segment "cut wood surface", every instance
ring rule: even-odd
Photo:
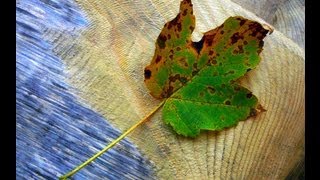
[[[130,137],[139,147],[143,153],[155,163],[158,169],[157,176],[164,178],[172,177],[179,178],[246,178],[284,178],[295,164],[301,157],[303,149],[304,127],[304,53],[295,43],[276,30],[273,34],[265,38],[265,48],[261,55],[262,61],[258,68],[242,79],[242,84],[250,89],[258,98],[267,111],[259,116],[240,123],[235,127],[218,133],[210,132],[203,132],[200,137],[192,140],[178,136],[166,125],[162,121],[160,111],[141,128],[136,130]],[[154,43],[163,25],[176,16],[179,8],[179,1],[165,1],[161,2],[143,1],[119,1],[115,2],[97,1],[79,1],[80,6],[87,14],[92,24],[76,42],[60,38],[61,42],[57,48],[63,51],[74,42],[76,52],[71,57],[69,53],[56,52],[61,54],[68,68],[69,82],[80,89],[79,96],[116,126],[123,131],[127,129],[155,107],[159,102],[149,95],[143,81],[143,69],[149,62],[154,52]],[[265,23],[260,19],[231,1],[193,1],[196,20],[196,26],[194,34],[194,40],[200,40],[203,33],[221,24],[228,16],[239,15]]]
[[[241,84],[253,92],[267,111],[253,118],[240,122],[237,126],[218,132],[202,132],[199,137],[192,139],[182,137],[178,135],[168,126],[163,123],[160,110],[147,122],[129,135],[129,140],[139,147],[140,154],[133,149],[134,157],[142,156],[148,160],[134,158],[136,163],[145,163],[145,167],[140,169],[144,176],[129,175],[123,178],[149,179],[151,174],[158,179],[284,179],[294,169],[304,156],[304,134],[305,130],[304,81],[304,50],[292,40],[275,28],[274,32],[266,37],[264,48],[261,54],[262,60],[256,69],[252,70],[241,80]],[[130,1],[122,0],[116,1],[82,0],[77,2],[87,21],[81,28],[75,29],[79,34],[75,36],[71,34],[72,30],[53,28],[46,28],[41,38],[52,44],[52,53],[61,59],[63,64],[63,76],[65,82],[73,88],[67,88],[80,104],[84,104],[96,113],[104,117],[88,116],[100,120],[106,120],[121,131],[125,131],[156,107],[160,102],[152,97],[145,86],[143,72],[145,66],[151,61],[155,48],[155,41],[165,23],[175,17],[179,9],[180,0],[154,1],[148,0]],[[230,16],[238,15],[267,24],[260,18],[232,1],[226,0],[211,1],[207,0],[193,0],[193,4],[196,21],[196,27],[193,34],[193,40],[200,40],[203,33],[220,25]],[[102,158],[104,163],[97,162],[82,171],[92,171],[95,165],[99,164],[98,168],[114,173],[112,177],[121,177],[122,172],[111,171],[109,166],[120,167],[127,163],[121,163],[115,159],[108,163],[113,154],[109,154]],[[67,130],[67,134],[78,133],[78,138],[86,145],[106,136],[96,133],[92,142],[86,142],[89,137],[82,138],[82,134],[74,130],[78,123],[73,122],[72,126]],[[67,158],[59,164],[68,164],[68,168],[78,165],[79,161],[68,162]],[[66,114],[71,117],[63,119],[65,124],[72,123],[74,114]],[[74,156],[82,150],[65,150],[61,153],[73,152],[68,156]],[[66,168],[57,168],[54,173],[61,175]],[[87,173],[85,177],[98,177],[93,173]],[[99,141],[95,149],[102,147],[103,141]],[[92,148],[86,155],[83,159],[93,154]],[[118,145],[118,150],[124,149],[125,145]],[[97,131],[101,132],[104,127],[100,127]],[[69,144],[77,140],[68,140]],[[144,173],[152,169],[153,173]],[[37,15],[42,16],[40,10]],[[100,176],[107,176],[101,172]],[[23,75],[28,77],[33,75]]]

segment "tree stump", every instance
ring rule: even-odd
[[[147,166],[152,169],[154,178],[163,179],[285,179],[304,157],[305,107],[304,102],[305,74],[304,49],[275,28],[274,32],[266,37],[264,48],[261,54],[262,59],[257,68],[251,71],[241,80],[241,84],[254,93],[267,111],[253,118],[240,122],[237,126],[218,132],[203,131],[200,136],[194,139],[185,138],[178,135],[168,126],[163,123],[161,116],[161,109],[147,122],[129,135],[129,139],[137,146],[143,157],[151,161]],[[143,69],[151,61],[155,48],[155,42],[164,24],[175,17],[178,12],[180,1],[176,0],[156,1],[150,0],[128,1],[124,0],[112,1],[88,0],[77,2],[87,21],[82,28],[76,29],[77,37],[63,30],[47,28],[44,32],[43,38],[53,45],[53,54],[62,59],[65,82],[72,87],[68,89],[80,103],[85,104],[88,108],[101,115],[106,120],[121,131],[125,131],[160,103],[150,95],[144,84]],[[192,0],[196,20],[196,27],[193,34],[193,41],[200,40],[203,33],[220,25],[230,16],[238,15],[267,24],[264,20],[235,3],[228,0]],[[73,118],[65,119],[64,123],[68,124]],[[82,137],[78,137],[85,145],[89,142],[82,141]],[[141,175],[142,179],[151,177]],[[107,167],[99,167],[107,171]],[[68,129],[69,134],[74,130]],[[121,167],[121,163],[115,165]]]

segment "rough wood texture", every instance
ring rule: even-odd
[[[262,54],[263,60],[258,68],[243,79],[243,84],[254,92],[268,111],[254,119],[242,122],[238,126],[218,133],[206,132],[194,140],[186,139],[176,135],[172,130],[161,121],[161,112],[157,113],[145,126],[137,130],[130,136],[141,149],[157,166],[157,176],[163,178],[173,177],[178,178],[225,178],[279,179],[284,178],[302,156],[304,131],[304,58],[303,51],[294,43],[276,30],[273,34],[267,37],[265,43],[265,49]],[[173,18],[178,11],[179,1],[154,2],[150,1],[114,1],[79,1],[80,6],[87,12],[91,25],[82,37],[73,42],[67,38],[59,40],[58,53],[67,64],[69,77],[69,82],[80,89],[79,96],[123,131],[129,127],[159,103],[150,96],[143,83],[143,69],[149,62],[153,54],[155,40],[165,22]],[[201,33],[220,25],[229,15],[241,15],[248,18],[262,21],[252,14],[244,10],[239,6],[229,1],[193,1],[197,24],[194,35],[195,39],[201,39]],[[63,50],[74,44],[72,56]]]
[[[56,179],[82,162],[104,147],[120,134],[119,130],[111,126],[102,116],[91,110],[88,105],[78,102],[77,97],[73,94],[74,89],[66,83],[63,62],[53,54],[53,47],[51,41],[45,41],[45,31],[52,30],[77,37],[79,32],[87,23],[77,6],[71,1],[62,0],[56,2],[50,1],[22,0],[17,2],[16,18],[17,30],[17,48],[16,109],[16,179]],[[103,177],[109,179],[154,179],[152,168],[154,166],[145,158],[141,154],[131,142],[124,140],[113,149],[74,176],[75,179],[99,179]]]
[[[161,110],[154,115],[147,123],[132,133],[129,137],[146,157],[155,164],[154,177],[163,179],[284,179],[303,157],[304,148],[304,52],[300,47],[276,29],[273,34],[266,37],[264,50],[261,55],[262,61],[258,68],[250,72],[241,82],[246,87],[250,89],[259,99],[261,103],[267,111],[255,118],[240,122],[237,126],[220,132],[205,132],[195,139],[189,139],[178,136],[166,125],[161,121]],[[49,43],[54,54],[61,58],[65,66],[64,73],[65,82],[71,86],[68,90],[80,101],[94,111],[99,113],[113,125],[122,131],[126,130],[156,106],[159,102],[150,96],[143,82],[143,69],[150,61],[154,52],[154,43],[161,29],[165,23],[175,17],[178,11],[180,0],[157,1],[145,0],[130,1],[122,0],[116,1],[82,0],[77,2],[83,11],[88,22],[83,24],[80,29],[76,28],[64,29],[65,23],[58,28],[43,28],[41,38]],[[77,147],[83,151],[56,146],[59,152],[57,156],[60,161],[52,173],[60,174],[64,170],[78,164],[73,158],[86,159],[93,151],[87,148],[83,148],[84,144],[104,143],[103,141],[110,132],[102,133],[106,125],[100,122],[103,119],[88,115],[84,124],[92,122],[80,131],[76,129],[79,125],[74,123],[69,127],[63,127],[76,119],[75,115],[83,113],[70,108],[61,123],[53,127],[68,129],[66,134],[60,134],[55,142],[59,144],[71,144],[77,142]],[[263,23],[263,20],[234,3],[227,0],[210,1],[206,0],[193,0],[196,19],[196,28],[194,34],[194,40],[200,40],[201,34],[221,24],[228,17],[234,15],[240,15]],[[103,164],[95,163],[89,168],[84,170],[82,176],[91,179],[106,176],[111,172],[115,176],[110,178],[121,177],[124,171],[116,168],[123,168],[123,164],[116,160],[111,163],[108,159],[116,154],[109,154],[103,158]],[[139,177],[139,172],[136,178],[149,179],[152,171],[147,168],[151,167],[145,160],[141,161],[145,177]],[[89,129],[97,131],[92,139],[80,132]],[[125,159],[132,157],[140,157],[139,153],[133,150],[125,155]],[[66,102],[57,97],[53,94],[56,102]],[[68,135],[77,137],[82,141],[71,139]],[[30,130],[25,133],[32,137],[34,133]],[[42,72],[35,81],[43,82],[38,79],[46,72]],[[22,75],[21,79],[25,77],[32,77],[32,75]],[[21,104],[27,104],[22,97]],[[68,167],[60,168],[66,162]],[[33,166],[40,166],[43,164],[33,164]],[[38,104],[46,104],[45,100]],[[137,155],[130,156],[134,151]],[[41,11],[35,11],[41,16]],[[79,34],[73,35],[74,30]]]

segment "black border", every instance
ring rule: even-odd
[[[317,32],[319,30],[318,26],[319,22],[317,16],[319,10],[315,10],[318,6],[314,2],[312,5],[312,1],[308,1],[305,5],[306,5],[306,30],[305,28],[306,36],[306,45],[305,47],[306,57],[305,61],[306,65],[306,122],[305,156],[306,158],[305,169],[305,173],[306,179],[320,179],[320,170],[318,167],[319,160],[320,134],[319,136],[320,128],[320,117],[319,119],[320,110],[317,108],[320,106],[319,102],[319,95],[320,91],[319,87],[320,79],[320,75],[316,73],[319,72],[319,60],[317,50],[319,46],[319,36]]]
[[[16,162],[16,142],[16,122],[15,118],[16,112],[15,100],[16,96],[16,88],[15,84],[16,80],[16,41],[16,15],[15,11],[16,7],[16,1],[4,1],[1,7],[1,38],[1,58],[0,73],[1,83],[0,87],[1,101],[1,114],[0,118],[1,122],[1,137],[2,139],[0,144],[1,156],[0,171],[2,177],[6,177],[6,179],[16,179]]]

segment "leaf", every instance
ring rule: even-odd
[[[248,117],[256,115],[261,109],[257,99],[249,90],[237,84],[236,80],[243,76],[249,71],[257,66],[260,61],[259,55],[262,50],[263,44],[263,39],[266,35],[268,31],[257,22],[252,21],[239,16],[229,18],[220,26],[205,33],[202,39],[198,42],[192,42],[191,35],[195,27],[195,17],[193,14],[193,7],[190,0],[183,0],[180,5],[180,12],[173,20],[165,24],[156,42],[156,48],[151,64],[146,67],[144,72],[145,78],[145,83],[152,96],[159,99],[167,98],[163,110],[163,119],[165,123],[170,124],[177,133],[189,137],[196,137],[200,132],[200,130],[220,130],[235,125],[238,121],[247,119]]]

